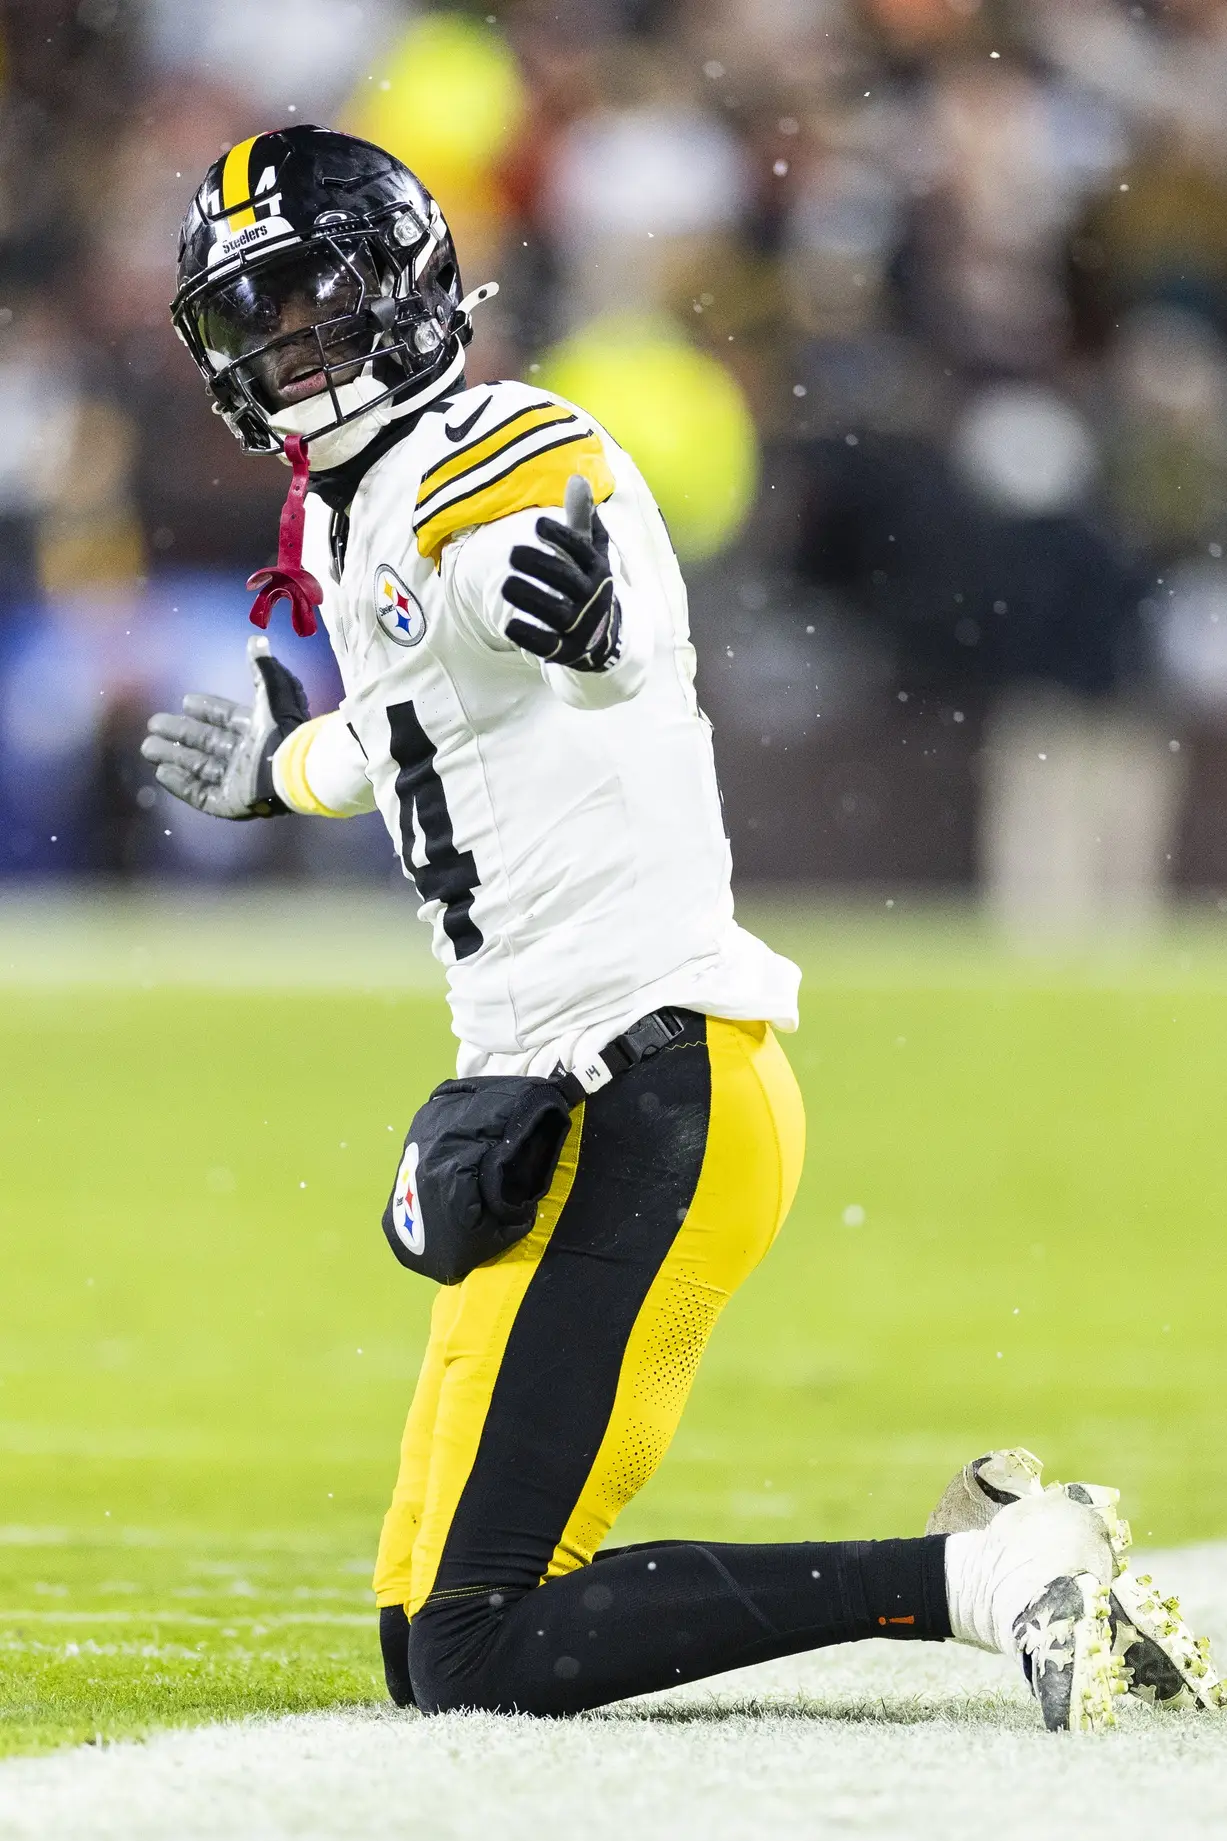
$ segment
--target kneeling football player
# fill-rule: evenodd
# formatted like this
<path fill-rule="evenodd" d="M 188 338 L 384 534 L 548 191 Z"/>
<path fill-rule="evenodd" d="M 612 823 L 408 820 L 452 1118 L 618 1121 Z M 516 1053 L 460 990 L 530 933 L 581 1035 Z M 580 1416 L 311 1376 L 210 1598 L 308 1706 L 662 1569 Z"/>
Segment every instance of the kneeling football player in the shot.
<path fill-rule="evenodd" d="M 438 1255 L 439 1292 L 374 1576 L 388 1688 L 401 1705 L 564 1714 L 799 1651 L 874 1636 L 959 1640 L 1019 1657 L 1050 1728 L 1108 1724 L 1122 1671 L 1112 1656 L 1110 1527 L 1094 1502 L 1064 1491 L 1018 1495 L 979 1523 L 914 1539 L 738 1545 L 682 1540 L 614 1551 L 601 1546 L 615 1519 L 665 1456 L 710 1332 L 728 1298 L 769 1249 L 797 1188 L 805 1138 L 801 1097 L 774 1031 L 796 1028 L 798 970 L 736 925 L 709 728 L 696 702 L 684 587 L 662 518 L 634 462 L 584 410 L 534 385 L 463 383 L 471 313 L 490 288 L 463 295 L 453 242 L 437 204 L 395 158 L 353 137 L 298 125 L 235 146 L 204 178 L 182 229 L 174 324 L 242 446 L 292 461 L 280 571 L 265 571 L 255 619 L 284 597 L 303 632 L 319 600 L 346 694 L 339 710 L 311 718 L 299 682 L 253 638 L 251 707 L 204 695 L 152 720 L 144 748 L 166 789 L 218 818 L 381 813 L 448 972 L 466 1124 L 409 1144 L 387 1220 L 408 1264 Z M 507 1242 L 463 1241 L 490 1196 L 468 1213 L 423 1200 L 432 1155 L 457 1181 L 513 1135 L 497 1105 L 536 1106 L 549 1088 L 557 1134 Z"/>

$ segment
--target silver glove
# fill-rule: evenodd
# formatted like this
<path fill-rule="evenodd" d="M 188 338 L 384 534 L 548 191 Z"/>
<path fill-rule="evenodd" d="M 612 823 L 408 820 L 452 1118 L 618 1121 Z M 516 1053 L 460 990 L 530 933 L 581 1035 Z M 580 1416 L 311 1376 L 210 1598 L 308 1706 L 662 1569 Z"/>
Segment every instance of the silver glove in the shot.
<path fill-rule="evenodd" d="M 183 714 L 159 713 L 151 717 L 140 753 L 156 765 L 156 780 L 176 797 L 211 816 L 238 821 L 278 815 L 288 810 L 274 790 L 271 759 L 284 739 L 311 716 L 306 694 L 300 681 L 270 654 L 268 639 L 254 635 L 246 644 L 255 692 L 251 706 L 207 694 L 188 694 L 183 699 Z"/>

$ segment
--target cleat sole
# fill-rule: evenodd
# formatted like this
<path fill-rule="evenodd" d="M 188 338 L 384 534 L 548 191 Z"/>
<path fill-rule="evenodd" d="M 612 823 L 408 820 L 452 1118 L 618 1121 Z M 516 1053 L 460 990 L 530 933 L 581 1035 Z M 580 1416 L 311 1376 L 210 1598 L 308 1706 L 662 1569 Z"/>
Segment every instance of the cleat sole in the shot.
<path fill-rule="evenodd" d="M 1161 1598 L 1149 1574 L 1135 1576 L 1126 1570 L 1117 1576 L 1110 1591 L 1114 1637 L 1114 1653 L 1127 1678 L 1131 1694 L 1167 1710 L 1185 1708 L 1220 1710 L 1227 1706 L 1227 1692 L 1211 1661 L 1209 1639 L 1196 1637 L 1181 1615 L 1178 1598 Z"/>
<path fill-rule="evenodd" d="M 1114 1656 L 1108 1591 L 1088 1581 L 1092 1585 L 1090 1611 L 1074 1633 L 1074 1678 L 1067 1729 L 1071 1731 L 1094 1732 L 1112 1729 L 1117 1725 L 1116 1698 L 1126 1689 L 1120 1665 Z"/>
<path fill-rule="evenodd" d="M 1048 1730 L 1097 1733 L 1117 1726 L 1115 1701 L 1124 1686 L 1120 1665 L 1113 1653 L 1108 1591 L 1090 1573 L 1055 1579 L 1018 1619 L 1013 1629 L 1026 1674 Z"/>

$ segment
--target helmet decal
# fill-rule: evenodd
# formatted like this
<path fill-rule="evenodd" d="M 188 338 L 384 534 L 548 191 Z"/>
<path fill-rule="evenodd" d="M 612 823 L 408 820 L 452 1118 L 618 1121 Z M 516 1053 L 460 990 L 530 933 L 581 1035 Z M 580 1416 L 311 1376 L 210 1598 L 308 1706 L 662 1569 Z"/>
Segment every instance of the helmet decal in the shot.
<path fill-rule="evenodd" d="M 257 144 L 270 138 L 264 134 L 253 136 L 232 148 L 222 161 L 219 186 L 205 192 L 205 217 L 211 221 L 216 239 L 208 258 L 210 268 L 253 246 L 274 241 L 285 244 L 299 240 L 292 224 L 281 215 L 282 195 L 277 185 L 277 165 L 256 154 Z"/>

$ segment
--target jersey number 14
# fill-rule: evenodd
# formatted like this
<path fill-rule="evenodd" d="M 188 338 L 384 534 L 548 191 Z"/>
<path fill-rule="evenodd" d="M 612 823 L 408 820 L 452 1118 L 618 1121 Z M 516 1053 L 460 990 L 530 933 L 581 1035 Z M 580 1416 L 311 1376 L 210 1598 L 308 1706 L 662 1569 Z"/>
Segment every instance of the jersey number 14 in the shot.
<path fill-rule="evenodd" d="M 389 707 L 390 752 L 398 767 L 396 790 L 399 803 L 403 863 L 412 875 L 422 899 L 443 902 L 443 927 L 460 961 L 477 952 L 483 944 L 483 935 L 470 916 L 475 890 L 480 884 L 473 853 L 457 850 L 443 785 L 435 764 L 436 749 L 423 730 L 412 700 Z M 426 863 L 418 864 L 414 856 L 416 836 L 420 832 Z"/>

